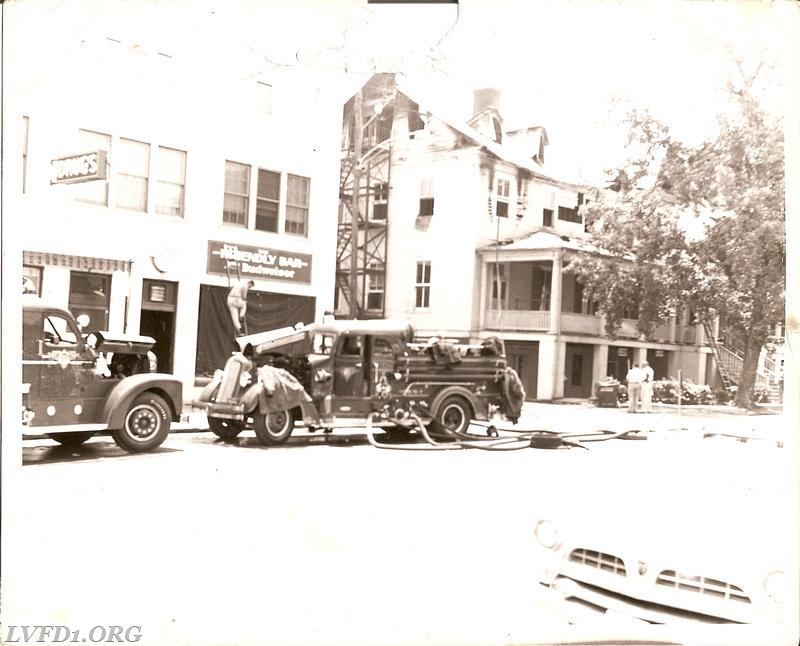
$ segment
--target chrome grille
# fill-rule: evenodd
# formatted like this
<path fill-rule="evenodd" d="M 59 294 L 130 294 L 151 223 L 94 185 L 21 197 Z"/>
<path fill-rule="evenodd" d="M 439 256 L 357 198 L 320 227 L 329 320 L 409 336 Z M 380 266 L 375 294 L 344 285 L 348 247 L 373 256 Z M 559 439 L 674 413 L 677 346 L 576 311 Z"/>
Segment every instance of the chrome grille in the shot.
<path fill-rule="evenodd" d="M 576 548 L 570 553 L 569 560 L 581 564 L 624 576 L 626 575 L 626 570 L 623 561 L 618 557 L 598 551 L 580 548 Z"/>
<path fill-rule="evenodd" d="M 657 578 L 656 583 L 662 585 L 678 589 L 746 603 L 751 603 L 750 599 L 741 588 L 726 582 L 711 578 L 686 574 L 672 570 L 663 570 Z"/>

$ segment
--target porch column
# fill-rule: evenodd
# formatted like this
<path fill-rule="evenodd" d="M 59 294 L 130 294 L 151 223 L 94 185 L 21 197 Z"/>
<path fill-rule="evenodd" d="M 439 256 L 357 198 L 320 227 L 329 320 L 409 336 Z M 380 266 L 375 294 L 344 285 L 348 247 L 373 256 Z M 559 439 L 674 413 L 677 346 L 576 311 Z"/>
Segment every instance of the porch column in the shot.
<path fill-rule="evenodd" d="M 487 279 L 488 273 L 488 264 L 485 259 L 481 257 L 480 274 L 480 279 L 479 283 L 480 287 L 479 304 L 478 329 L 482 331 L 485 327 L 487 300 L 487 292 L 489 288 Z"/>
<path fill-rule="evenodd" d="M 548 331 L 552 334 L 559 334 L 561 330 L 562 285 L 563 259 L 563 249 L 559 249 L 554 256 L 552 263 L 550 305 L 549 327 Z"/>
<path fill-rule="evenodd" d="M 594 392 L 594 384 L 606 377 L 609 349 L 608 344 L 598 344 L 593 347 L 593 360 L 592 383 L 593 394 Z"/>
<path fill-rule="evenodd" d="M 550 400 L 563 396 L 563 357 L 563 352 L 559 352 L 559 345 L 563 345 L 558 342 L 554 336 L 539 341 L 537 399 Z"/>
<path fill-rule="evenodd" d="M 677 327 L 677 316 L 674 315 L 670 317 L 670 343 L 676 343 Z"/>
<path fill-rule="evenodd" d="M 638 365 L 643 361 L 647 360 L 647 347 L 641 347 L 639 348 L 634 348 L 633 356 L 633 360 L 636 365 Z"/>

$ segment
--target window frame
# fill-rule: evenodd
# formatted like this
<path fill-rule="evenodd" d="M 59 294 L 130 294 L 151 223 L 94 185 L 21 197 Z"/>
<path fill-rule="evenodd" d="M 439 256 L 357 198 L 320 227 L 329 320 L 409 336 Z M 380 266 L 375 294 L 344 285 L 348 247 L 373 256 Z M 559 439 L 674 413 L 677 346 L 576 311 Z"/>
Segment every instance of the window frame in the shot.
<path fill-rule="evenodd" d="M 154 203 L 153 214 L 177 217 L 184 217 L 185 213 L 186 179 L 186 167 L 188 156 L 187 151 L 159 144 L 156 148 L 156 164 L 152 174 L 155 180 L 154 187 L 155 193 L 153 203 Z M 174 182 L 163 178 L 162 168 L 164 167 L 162 160 L 165 158 L 161 154 L 166 151 L 173 153 L 181 153 L 182 159 L 181 178 L 181 182 Z M 167 212 L 162 208 L 161 187 L 179 187 L 180 202 L 177 213 Z"/>
<path fill-rule="evenodd" d="M 432 264 L 430 260 L 416 260 L 415 288 L 415 310 L 425 310 L 430 309 Z"/>
<path fill-rule="evenodd" d="M 283 173 L 265 168 L 257 167 L 255 210 L 253 225 L 254 230 L 270 233 L 278 233 L 280 229 L 281 201 L 282 183 Z M 275 207 L 274 218 L 275 216 L 274 229 L 264 228 L 259 225 L 259 217 L 266 217 L 259 214 L 259 206 L 262 204 L 274 204 Z M 268 175 L 277 176 L 277 195 L 274 199 L 269 196 L 260 194 L 262 173 Z"/>
<path fill-rule="evenodd" d="M 286 187 L 284 203 L 284 221 L 283 232 L 289 234 L 304 237 L 309 237 L 310 191 L 311 178 L 306 176 L 299 175 L 291 173 L 286 173 Z M 305 204 L 294 204 L 290 202 L 292 191 L 290 184 L 293 179 L 305 181 L 304 200 Z M 290 231 L 290 222 L 297 224 L 298 220 L 289 217 L 290 209 L 303 213 L 302 224 L 302 231 Z"/>
<path fill-rule="evenodd" d="M 511 200 L 511 186 L 512 182 L 508 178 L 502 177 L 497 177 L 495 184 L 495 195 L 494 193 L 495 205 L 494 212 L 496 217 L 508 218 L 512 215 Z M 502 209 L 505 213 L 500 212 Z M 500 189 L 504 186 L 504 190 Z"/>
<path fill-rule="evenodd" d="M 426 177 L 421 179 L 420 185 L 419 211 L 418 216 L 424 217 L 429 216 L 433 216 L 435 212 L 435 185 L 433 177 Z"/>
<path fill-rule="evenodd" d="M 114 163 L 116 167 L 115 180 L 115 208 L 139 212 L 148 213 L 150 184 L 150 176 L 152 160 L 151 143 L 120 136 L 117 141 Z M 138 174 L 134 172 L 126 172 L 125 163 L 131 159 L 124 152 L 125 145 L 129 143 L 141 145 L 146 152 L 146 160 L 144 165 L 145 175 Z M 126 189 L 137 185 L 143 185 L 143 190 L 135 190 L 136 196 L 144 202 L 140 208 L 139 203 L 134 205 L 132 201 L 125 201 L 133 192 Z M 133 183 L 128 180 L 139 180 Z"/>
<path fill-rule="evenodd" d="M 250 208 L 250 197 L 251 183 L 252 165 L 225 159 L 225 170 L 223 202 L 222 224 L 242 228 L 249 228 Z M 247 170 L 244 174 L 245 180 L 244 192 L 233 192 L 236 187 L 229 185 L 229 180 L 232 179 L 232 174 L 228 170 L 234 167 L 239 167 Z M 226 217 L 226 197 L 231 196 L 242 200 L 244 207 L 242 211 L 236 211 L 236 220 L 231 220 Z M 239 213 L 242 213 L 243 222 L 240 221 Z"/>

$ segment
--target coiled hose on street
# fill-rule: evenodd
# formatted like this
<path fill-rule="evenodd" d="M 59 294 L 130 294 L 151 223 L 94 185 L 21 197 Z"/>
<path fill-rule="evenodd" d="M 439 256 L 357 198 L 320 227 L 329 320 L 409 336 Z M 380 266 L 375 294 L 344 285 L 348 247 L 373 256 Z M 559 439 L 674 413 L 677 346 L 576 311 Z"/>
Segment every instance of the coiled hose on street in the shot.
<path fill-rule="evenodd" d="M 506 435 L 500 435 L 500 431 L 492 424 L 487 424 L 487 435 L 481 435 L 454 431 L 433 420 L 426 425 L 418 415 L 412 412 L 408 417 L 425 440 L 427 444 L 404 444 L 386 443 L 378 441 L 374 434 L 372 417 L 368 417 L 366 426 L 368 442 L 376 448 L 401 450 L 451 450 L 474 449 L 494 451 L 507 451 L 531 448 L 540 449 L 555 449 L 568 447 L 587 448 L 584 442 L 603 441 L 617 438 L 628 439 L 646 439 L 638 430 L 612 431 L 606 430 L 578 433 L 561 433 L 539 429 L 530 430 L 510 429 L 501 429 Z M 408 424 L 392 420 L 397 425 L 409 430 Z M 443 436 L 442 441 L 433 437 L 428 427 L 432 428 L 436 436 Z"/>

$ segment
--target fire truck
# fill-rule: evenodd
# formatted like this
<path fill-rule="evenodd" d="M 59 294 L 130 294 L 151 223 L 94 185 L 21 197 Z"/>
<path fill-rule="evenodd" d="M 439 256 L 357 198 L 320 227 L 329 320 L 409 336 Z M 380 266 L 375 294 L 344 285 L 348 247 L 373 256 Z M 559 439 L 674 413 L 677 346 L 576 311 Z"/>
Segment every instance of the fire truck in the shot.
<path fill-rule="evenodd" d="M 233 439 L 251 423 L 258 439 L 269 446 L 285 443 L 298 423 L 313 431 L 364 427 L 366 423 L 397 433 L 407 432 L 414 420 L 441 425 L 455 433 L 464 432 L 473 420 L 488 420 L 499 415 L 516 424 L 526 394 L 516 372 L 507 365 L 502 341 L 494 336 L 472 346 L 433 337 L 425 342 L 414 342 L 414 330 L 408 321 L 400 319 L 339 320 L 289 327 L 236 338 L 234 351 L 222 369 L 218 369 L 193 404 L 206 410 L 210 430 L 223 439 Z"/>
<path fill-rule="evenodd" d="M 62 445 L 73 446 L 81 444 L 97 433 L 110 432 L 117 445 L 129 452 L 142 452 L 157 448 L 166 439 L 173 421 L 179 421 L 182 405 L 182 383 L 172 375 L 155 372 L 155 357 L 150 351 L 155 343 L 153 338 L 135 335 L 112 334 L 106 331 L 85 332 L 71 312 L 27 294 L 23 300 L 22 377 L 22 411 L 23 435 L 45 434 Z"/>

